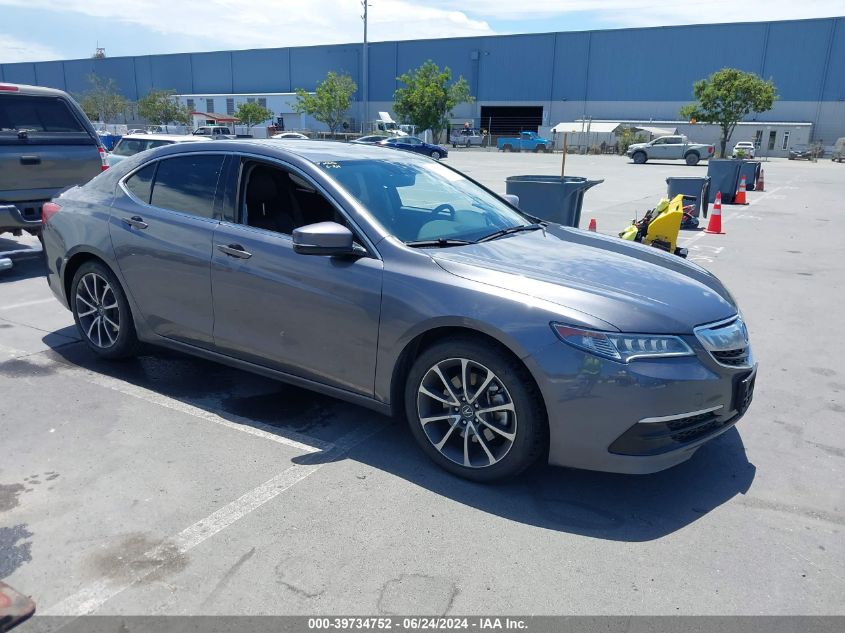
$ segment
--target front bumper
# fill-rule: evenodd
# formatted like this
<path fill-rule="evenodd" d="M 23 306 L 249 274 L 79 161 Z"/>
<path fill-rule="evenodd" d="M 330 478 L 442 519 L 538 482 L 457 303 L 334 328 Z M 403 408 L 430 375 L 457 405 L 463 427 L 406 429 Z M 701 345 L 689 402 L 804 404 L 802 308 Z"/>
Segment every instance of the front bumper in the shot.
<path fill-rule="evenodd" d="M 0 231 L 17 230 L 40 230 L 41 226 L 41 207 L 44 201 L 34 201 L 11 204 L 9 203 L 0 203 Z"/>
<path fill-rule="evenodd" d="M 635 361 L 625 364 L 603 359 L 558 342 L 550 345 L 526 359 L 543 395 L 548 415 L 550 435 L 549 464 L 611 472 L 646 474 L 666 469 L 689 459 L 701 445 L 732 428 L 744 414 L 751 402 L 757 367 L 729 367 L 718 364 L 695 340 L 685 338 L 697 356 Z"/>

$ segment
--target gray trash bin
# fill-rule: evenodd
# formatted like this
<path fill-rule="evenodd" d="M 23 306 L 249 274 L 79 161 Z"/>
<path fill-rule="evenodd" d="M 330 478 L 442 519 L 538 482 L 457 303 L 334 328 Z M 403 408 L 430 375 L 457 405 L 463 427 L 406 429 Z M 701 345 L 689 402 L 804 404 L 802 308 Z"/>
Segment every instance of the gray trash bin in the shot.
<path fill-rule="evenodd" d="M 591 180 L 581 177 L 567 176 L 563 177 L 540 175 L 520 175 L 506 178 L 506 193 L 518 196 L 520 209 L 541 219 L 576 228 L 579 226 L 584 193 L 588 189 L 603 182 L 603 180 Z"/>
<path fill-rule="evenodd" d="M 717 193 L 721 192 L 722 198 L 722 203 L 731 205 L 734 201 L 739 182 L 739 173 L 741 161 L 733 159 L 710 159 L 709 162 L 707 175 L 711 180 L 710 185 L 709 202 L 714 203 Z"/>
<path fill-rule="evenodd" d="M 761 164 L 759 161 L 741 160 L 740 171 L 739 170 L 737 189 L 742 176 L 745 175 L 746 179 L 746 187 L 748 191 L 753 191 L 756 187 L 756 181 L 759 177 L 761 169 Z"/>
<path fill-rule="evenodd" d="M 688 198 L 695 198 L 694 204 L 695 206 L 693 216 L 698 217 L 702 216 L 707 217 L 709 205 L 710 177 L 670 177 L 666 179 L 667 187 L 667 195 L 670 200 L 681 193 L 685 198 L 685 205 L 692 203 Z"/>

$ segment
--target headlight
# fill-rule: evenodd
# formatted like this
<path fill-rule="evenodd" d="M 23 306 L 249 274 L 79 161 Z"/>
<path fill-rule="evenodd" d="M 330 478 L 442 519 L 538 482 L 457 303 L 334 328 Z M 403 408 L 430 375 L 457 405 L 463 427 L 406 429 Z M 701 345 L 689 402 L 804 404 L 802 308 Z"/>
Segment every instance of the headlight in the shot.
<path fill-rule="evenodd" d="M 602 357 L 625 363 L 638 358 L 655 358 L 685 356 L 691 356 L 695 353 L 680 337 L 672 335 L 659 335 L 614 333 L 578 328 L 558 323 L 551 323 L 552 329 L 563 342 Z"/>

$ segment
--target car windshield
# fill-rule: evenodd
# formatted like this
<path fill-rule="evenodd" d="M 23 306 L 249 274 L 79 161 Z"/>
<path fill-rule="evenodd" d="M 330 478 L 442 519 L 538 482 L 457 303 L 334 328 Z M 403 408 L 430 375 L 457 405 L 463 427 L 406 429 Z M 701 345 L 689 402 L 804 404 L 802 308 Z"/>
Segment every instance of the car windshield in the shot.
<path fill-rule="evenodd" d="M 531 225 L 531 221 L 504 202 L 460 174 L 436 162 L 427 160 L 409 161 L 404 155 L 400 160 L 391 158 L 343 161 L 323 161 L 318 164 L 328 175 L 364 205 L 385 230 L 407 243 L 432 242 L 431 246 L 449 246 L 464 242 L 471 242 L 505 229 Z"/>
<path fill-rule="evenodd" d="M 809 148 L 808 147 L 807 145 L 800 144 L 798 145 L 793 146 L 794 151 L 795 150 L 803 151 Z"/>

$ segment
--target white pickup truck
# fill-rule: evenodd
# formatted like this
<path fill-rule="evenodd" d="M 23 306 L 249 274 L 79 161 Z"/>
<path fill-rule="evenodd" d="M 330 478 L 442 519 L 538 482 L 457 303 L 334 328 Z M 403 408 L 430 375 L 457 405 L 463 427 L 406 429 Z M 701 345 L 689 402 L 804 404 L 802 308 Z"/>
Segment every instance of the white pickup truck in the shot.
<path fill-rule="evenodd" d="M 202 136 L 214 139 L 233 139 L 237 136 L 226 126 L 208 125 L 210 126 L 202 126 L 197 128 L 192 134 L 196 136 Z"/>
<path fill-rule="evenodd" d="M 692 143 L 686 136 L 677 135 L 659 137 L 647 143 L 632 144 L 625 153 L 638 165 L 652 159 L 659 160 L 685 160 L 688 165 L 696 165 L 700 160 L 712 158 L 715 152 L 715 146 L 706 144 Z"/>

